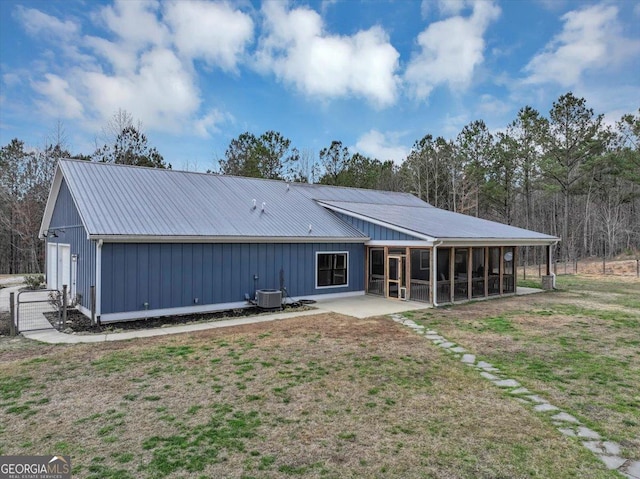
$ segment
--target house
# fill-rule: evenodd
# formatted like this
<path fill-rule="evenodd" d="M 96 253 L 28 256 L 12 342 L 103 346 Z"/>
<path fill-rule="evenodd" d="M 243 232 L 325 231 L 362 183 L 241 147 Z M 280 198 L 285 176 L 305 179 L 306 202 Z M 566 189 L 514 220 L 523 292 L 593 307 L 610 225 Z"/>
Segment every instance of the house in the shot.
<path fill-rule="evenodd" d="M 40 237 L 46 240 L 47 287 L 58 290 L 66 283 L 81 312 L 89 316 L 93 310 L 102 322 L 240 308 L 261 289 L 285 290 L 287 299 L 331 297 L 371 294 L 397 299 L 409 299 L 435 305 L 483 297 L 515 293 L 517 247 L 524 245 L 554 245 L 559 238 L 434 208 L 410 194 L 256 179 L 68 160 L 59 161 L 41 225 Z"/>

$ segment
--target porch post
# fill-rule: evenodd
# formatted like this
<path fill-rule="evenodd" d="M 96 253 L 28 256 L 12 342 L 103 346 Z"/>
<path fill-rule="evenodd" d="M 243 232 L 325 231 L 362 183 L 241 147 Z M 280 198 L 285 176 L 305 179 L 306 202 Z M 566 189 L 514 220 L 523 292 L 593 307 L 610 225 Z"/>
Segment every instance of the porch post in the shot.
<path fill-rule="evenodd" d="M 472 252 L 473 248 L 469 246 L 468 250 L 467 267 L 468 294 L 468 300 L 472 300 L 472 275 L 474 268 L 473 270 L 472 257 Z"/>
<path fill-rule="evenodd" d="M 553 245 L 549 244 L 546 249 L 546 274 L 547 276 L 551 275 L 551 256 L 552 258 L 551 250 L 552 246 Z"/>
<path fill-rule="evenodd" d="M 484 247 L 484 258 L 485 256 L 484 265 L 484 296 L 488 298 L 488 290 L 489 284 L 488 286 L 489 270 L 489 247 Z"/>
<path fill-rule="evenodd" d="M 449 273 L 450 277 L 450 302 L 453 303 L 454 301 L 455 279 L 454 280 L 455 272 L 455 247 L 451 247 L 449 250 L 449 265 L 450 269 Z"/>
<path fill-rule="evenodd" d="M 517 289 L 518 269 L 518 255 L 519 251 L 518 246 L 514 246 L 513 253 L 513 269 L 514 293 L 517 293 Z"/>
<path fill-rule="evenodd" d="M 431 282 L 431 303 L 435 306 L 437 306 L 437 288 L 438 274 L 437 267 L 438 269 L 437 256 L 437 247 L 435 243 L 431 249 L 431 266 L 432 275 Z"/>
<path fill-rule="evenodd" d="M 504 289 L 503 285 L 504 269 L 504 248 L 502 245 L 500 248 L 499 269 L 499 294 L 503 296 Z"/>
<path fill-rule="evenodd" d="M 365 288 L 365 293 L 366 295 L 369 291 L 369 247 L 365 245 L 365 267 L 364 265 L 365 270 L 364 274 Z"/>

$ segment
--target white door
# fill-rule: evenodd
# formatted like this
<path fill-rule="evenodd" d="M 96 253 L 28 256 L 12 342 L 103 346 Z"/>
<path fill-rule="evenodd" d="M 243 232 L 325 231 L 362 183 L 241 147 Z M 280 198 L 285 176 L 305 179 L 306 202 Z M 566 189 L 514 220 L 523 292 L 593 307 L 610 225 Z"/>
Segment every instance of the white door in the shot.
<path fill-rule="evenodd" d="M 58 244 L 58 280 L 57 289 L 61 291 L 63 287 L 63 285 L 67 285 L 67 291 L 70 291 L 71 285 L 71 262 L 70 245 L 66 244 Z"/>
<path fill-rule="evenodd" d="M 57 243 L 47 243 L 47 267 L 46 271 L 47 275 L 47 289 L 57 289 L 57 280 L 58 272 L 57 263 L 58 259 L 57 254 Z"/>
<path fill-rule="evenodd" d="M 72 271 L 70 247 L 70 244 L 49 243 L 47 247 L 47 287 L 50 289 L 62 290 L 63 285 L 67 284 L 69 293 L 71 294 L 71 289 L 76 287 L 72 282 L 71 271 Z"/>

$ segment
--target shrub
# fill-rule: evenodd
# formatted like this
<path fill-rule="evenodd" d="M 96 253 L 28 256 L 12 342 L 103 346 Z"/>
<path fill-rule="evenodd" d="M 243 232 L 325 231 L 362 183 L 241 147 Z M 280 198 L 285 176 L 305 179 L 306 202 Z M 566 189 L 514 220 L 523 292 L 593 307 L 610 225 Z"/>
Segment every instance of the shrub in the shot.
<path fill-rule="evenodd" d="M 25 282 L 27 286 L 28 289 L 33 290 L 41 289 L 44 285 L 44 276 L 40 274 L 36 275 L 25 276 Z"/>

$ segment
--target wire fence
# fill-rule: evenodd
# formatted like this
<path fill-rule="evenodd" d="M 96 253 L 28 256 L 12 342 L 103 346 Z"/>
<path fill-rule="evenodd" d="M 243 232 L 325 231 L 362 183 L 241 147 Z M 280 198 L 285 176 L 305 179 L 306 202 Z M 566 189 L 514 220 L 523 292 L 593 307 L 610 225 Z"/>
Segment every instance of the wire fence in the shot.
<path fill-rule="evenodd" d="M 622 260 L 590 259 L 589 260 L 557 261 L 552 264 L 552 272 L 557 275 L 584 274 L 615 276 L 640 277 L 640 259 Z M 528 265 L 521 264 L 518 268 L 518 277 L 522 279 L 529 279 L 540 278 L 546 274 L 546 264 Z"/>

